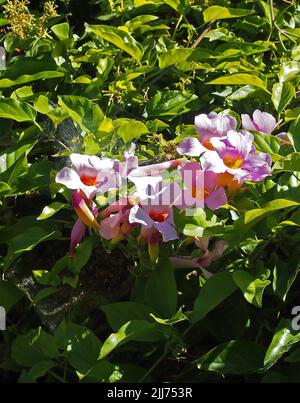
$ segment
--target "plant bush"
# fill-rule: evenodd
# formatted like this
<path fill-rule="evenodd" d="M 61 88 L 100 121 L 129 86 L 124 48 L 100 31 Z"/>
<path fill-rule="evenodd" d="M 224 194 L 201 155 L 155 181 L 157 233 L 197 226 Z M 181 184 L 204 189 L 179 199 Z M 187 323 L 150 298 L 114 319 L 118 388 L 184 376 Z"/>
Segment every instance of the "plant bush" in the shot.
<path fill-rule="evenodd" d="M 296 1 L 266 1 L 108 0 L 91 1 L 84 6 L 77 0 L 53 1 L 2 0 L 0 23 L 7 64 L 0 73 L 0 126 L 1 130 L 0 179 L 0 306 L 6 309 L 7 319 L 6 330 L 0 332 L 0 379 L 4 382 L 81 382 L 299 382 L 300 357 L 299 308 L 300 147 L 300 106 L 297 98 L 300 80 L 300 7 Z M 159 201 L 167 188 L 173 198 L 169 203 Z M 149 209 L 149 199 L 157 202 L 154 210 Z M 184 197 L 185 204 L 174 199 L 174 195 Z M 176 187 L 183 177 L 184 187 Z"/>

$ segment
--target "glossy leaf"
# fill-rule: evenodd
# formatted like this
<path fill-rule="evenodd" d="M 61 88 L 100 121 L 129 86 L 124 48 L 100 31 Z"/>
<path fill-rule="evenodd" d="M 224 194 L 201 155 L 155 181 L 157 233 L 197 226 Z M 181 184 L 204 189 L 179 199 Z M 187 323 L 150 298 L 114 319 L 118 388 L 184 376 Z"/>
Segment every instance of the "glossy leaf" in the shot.
<path fill-rule="evenodd" d="M 128 33 L 120 29 L 111 26 L 103 25 L 87 25 L 87 32 L 92 32 L 99 37 L 104 39 L 119 48 L 123 50 L 135 59 L 135 60 L 140 61 L 143 53 L 143 50 L 140 44 Z"/>
<path fill-rule="evenodd" d="M 216 347 L 199 359 L 197 361 L 197 365 L 198 369 L 218 372 L 222 374 L 250 374 L 262 368 L 263 366 L 264 349 L 256 343 L 244 340 L 240 340 L 238 341 L 231 341 Z"/>
<path fill-rule="evenodd" d="M 236 291 L 237 287 L 232 278 L 232 273 L 226 272 L 222 272 L 216 274 L 209 278 L 201 289 L 198 296 L 195 301 L 192 316 L 192 323 L 195 323 L 201 320 L 211 311 L 224 301 L 228 297 Z"/>
<path fill-rule="evenodd" d="M 265 367 L 269 368 L 275 364 L 281 357 L 283 355 L 290 350 L 292 346 L 300 341 L 300 333 L 292 329 L 292 325 L 291 321 L 286 319 L 282 319 L 279 324 L 276 330 L 272 340 L 267 351 L 264 359 L 264 363 Z"/>

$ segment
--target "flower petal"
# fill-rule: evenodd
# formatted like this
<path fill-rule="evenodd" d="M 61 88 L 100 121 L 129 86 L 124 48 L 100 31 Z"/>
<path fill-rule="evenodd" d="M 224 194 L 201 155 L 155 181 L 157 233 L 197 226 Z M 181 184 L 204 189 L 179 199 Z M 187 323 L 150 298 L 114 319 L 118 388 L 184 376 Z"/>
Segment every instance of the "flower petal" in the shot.
<path fill-rule="evenodd" d="M 223 188 L 220 188 L 210 194 L 205 200 L 205 202 L 208 208 L 212 210 L 215 210 L 226 204 L 227 204 L 227 199 L 225 191 Z"/>
<path fill-rule="evenodd" d="M 100 222 L 99 228 L 99 232 L 102 237 L 107 240 L 111 240 L 119 236 L 120 230 L 120 226 L 121 216 L 119 213 L 106 218 Z"/>
<path fill-rule="evenodd" d="M 177 148 L 177 152 L 182 155 L 193 156 L 199 156 L 207 150 L 200 142 L 198 139 L 191 137 L 187 137 L 181 142 Z"/>
<path fill-rule="evenodd" d="M 132 224 L 137 223 L 135 224 L 140 224 L 149 229 L 153 227 L 154 223 L 153 221 L 142 207 L 141 207 L 137 205 L 133 207 L 132 207 L 130 211 L 129 218 L 129 223 Z"/>
<path fill-rule="evenodd" d="M 253 131 L 258 130 L 258 129 L 255 125 L 251 117 L 247 114 L 242 114 L 241 116 L 242 122 L 242 126 L 244 130 L 248 130 Z"/>
<path fill-rule="evenodd" d="M 220 157 L 218 153 L 215 151 L 207 151 L 206 153 L 202 155 L 200 159 L 203 170 L 207 171 L 211 171 L 215 173 L 222 173 L 226 172 L 227 168 L 223 161 Z"/>
<path fill-rule="evenodd" d="M 270 114 L 265 112 L 261 112 L 260 110 L 256 110 L 253 114 L 253 119 L 255 124 L 258 128 L 258 130 L 264 133 L 271 134 L 277 126 L 277 123 L 275 117 Z"/>
<path fill-rule="evenodd" d="M 154 227 L 159 231 L 163 238 L 163 242 L 169 242 L 169 241 L 178 239 L 178 237 L 177 232 L 175 228 L 170 222 L 166 221 L 165 222 L 159 223 L 156 222 L 154 223 Z"/>
<path fill-rule="evenodd" d="M 201 114 L 195 117 L 195 124 L 197 132 L 201 135 L 201 141 L 205 140 L 211 137 L 221 137 L 226 135 L 228 131 L 232 129 L 236 129 L 237 125 L 237 122 L 235 118 L 229 115 L 219 115 L 212 111 L 209 115 Z"/>
<path fill-rule="evenodd" d="M 74 251 L 77 245 L 81 242 L 84 237 L 86 230 L 86 226 L 80 218 L 78 218 L 74 226 L 73 227 L 71 234 L 70 257 L 74 255 Z"/>
<path fill-rule="evenodd" d="M 80 189 L 83 185 L 78 174 L 77 175 L 76 171 L 68 167 L 65 167 L 57 173 L 56 178 L 56 182 L 64 185 L 68 188 L 73 190 Z"/>

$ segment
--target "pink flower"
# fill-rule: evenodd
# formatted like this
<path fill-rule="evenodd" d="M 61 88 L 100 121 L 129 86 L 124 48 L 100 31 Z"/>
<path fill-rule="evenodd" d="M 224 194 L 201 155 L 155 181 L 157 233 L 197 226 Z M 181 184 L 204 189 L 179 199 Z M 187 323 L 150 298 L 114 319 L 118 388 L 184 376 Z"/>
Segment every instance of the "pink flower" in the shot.
<path fill-rule="evenodd" d="M 86 229 L 87 228 L 85 223 L 79 218 L 78 218 L 71 232 L 71 240 L 70 249 L 69 253 L 71 257 L 73 257 L 76 246 L 81 242 L 85 235 Z"/>
<path fill-rule="evenodd" d="M 224 241 L 220 240 L 221 241 L 217 241 L 213 249 L 205 256 L 199 259 L 198 259 L 197 263 L 202 267 L 206 268 L 210 266 L 213 262 L 217 260 L 223 255 L 224 251 L 228 248 L 228 244 Z"/>
<path fill-rule="evenodd" d="M 135 228 L 134 224 L 129 223 L 129 216 L 132 205 L 128 199 L 124 198 L 110 206 L 99 214 L 104 218 L 100 223 L 99 232 L 102 237 L 107 240 L 112 240 L 115 242 L 121 240 L 131 231 Z"/>
<path fill-rule="evenodd" d="M 182 200 L 174 202 L 180 208 L 192 207 L 196 206 L 203 209 L 205 205 L 212 210 L 218 209 L 223 205 L 227 204 L 227 198 L 224 189 L 218 186 L 217 181 L 218 175 L 211 171 L 204 171 L 199 163 L 195 162 L 187 162 L 179 166 L 179 171 L 182 177 L 183 182 L 182 193 Z"/>
<path fill-rule="evenodd" d="M 212 274 L 206 271 L 205 268 L 207 268 L 214 262 L 220 258 L 228 247 L 228 243 L 222 240 L 218 240 L 211 251 L 206 250 L 204 256 L 197 258 L 191 258 L 186 256 L 178 257 L 171 257 L 170 260 L 174 268 L 190 268 L 199 269 L 202 271 L 206 278 L 210 277 Z"/>
<path fill-rule="evenodd" d="M 213 137 L 221 137 L 225 136 L 229 130 L 233 130 L 237 128 L 237 122 L 235 118 L 229 115 L 223 115 L 212 112 L 207 115 L 205 114 L 201 114 L 195 117 L 195 123 L 196 129 L 200 137 L 200 141 L 205 147 L 209 149 L 211 148 L 210 143 L 210 139 Z"/>
<path fill-rule="evenodd" d="M 232 130 L 230 130 L 226 137 L 220 138 L 215 137 L 211 139 L 211 143 L 215 151 L 210 151 L 202 155 L 200 159 L 202 168 L 219 174 L 224 173 L 230 174 L 238 183 L 242 183 L 245 181 L 251 181 L 253 182 L 260 181 L 271 175 L 271 165 L 272 161 L 269 154 L 261 153 L 257 153 L 253 144 L 253 135 L 248 132 L 243 133 Z"/>
<path fill-rule="evenodd" d="M 95 214 L 91 210 L 87 204 L 85 200 L 80 191 L 77 191 L 72 193 L 72 204 L 75 211 L 80 219 L 85 225 L 94 228 L 97 232 L 99 229 L 99 225 L 96 219 Z M 76 236 L 80 233 L 76 231 Z M 77 230 L 79 229 L 78 227 Z"/>
<path fill-rule="evenodd" d="M 178 238 L 177 232 L 174 225 L 173 216 L 173 198 L 172 196 L 173 192 L 169 185 L 164 186 L 160 183 L 153 189 L 152 187 L 153 192 L 149 192 L 148 198 L 145 194 L 140 200 L 139 204 L 131 208 L 129 216 L 129 222 L 132 224 L 138 224 L 142 226 L 142 236 L 148 237 L 154 230 L 160 233 L 164 243 Z"/>
<path fill-rule="evenodd" d="M 252 118 L 247 114 L 242 114 L 241 116 L 243 129 L 253 131 L 259 131 L 267 134 L 271 134 L 276 128 L 278 125 L 275 118 L 270 114 L 265 112 L 261 112 L 260 110 L 255 110 L 255 111 Z"/>
<path fill-rule="evenodd" d="M 74 190 L 82 190 L 88 198 L 93 197 L 98 193 L 104 193 L 109 190 L 117 188 L 121 185 L 122 181 L 120 173 L 115 168 L 116 161 L 109 158 L 99 158 L 95 156 L 82 155 L 78 154 L 71 154 L 70 157 L 73 168 L 65 167 L 56 175 L 56 182 L 64 185 L 68 188 Z"/>

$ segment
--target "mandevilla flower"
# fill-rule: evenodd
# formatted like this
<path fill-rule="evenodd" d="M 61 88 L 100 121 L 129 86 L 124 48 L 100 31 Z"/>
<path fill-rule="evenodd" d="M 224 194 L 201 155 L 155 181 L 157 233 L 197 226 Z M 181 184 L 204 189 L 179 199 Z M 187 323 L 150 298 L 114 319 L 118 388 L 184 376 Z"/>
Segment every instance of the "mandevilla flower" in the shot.
<path fill-rule="evenodd" d="M 115 203 L 114 203 L 101 212 L 100 215 L 103 218 L 100 223 L 99 228 L 99 233 L 104 239 L 113 241 L 113 243 L 117 243 L 125 238 L 127 234 L 135 228 L 135 224 L 129 223 L 129 218 L 130 210 L 135 203 L 133 198 L 129 199 L 123 198 Z"/>
<path fill-rule="evenodd" d="M 99 158 L 96 156 L 92 156 L 76 154 L 71 154 L 70 156 L 71 162 L 74 168 L 64 167 L 56 176 L 56 182 L 64 185 L 68 188 L 74 190 L 80 189 L 85 193 L 87 197 L 92 197 L 97 193 L 103 193 L 109 190 L 114 189 L 119 187 L 122 181 L 121 174 L 116 169 L 116 161 L 109 158 Z"/>
<path fill-rule="evenodd" d="M 182 177 L 183 182 L 182 197 L 182 204 L 175 202 L 175 205 L 181 208 L 193 207 L 196 206 L 202 208 L 206 205 L 209 209 L 214 210 L 218 209 L 223 205 L 227 204 L 227 199 L 226 194 L 223 188 L 219 186 L 217 181 L 218 175 L 211 171 L 204 171 L 199 163 L 195 162 L 184 162 L 178 169 Z"/>
<path fill-rule="evenodd" d="M 77 245 L 81 242 L 85 235 L 86 231 L 86 225 L 79 217 L 72 229 L 71 234 L 71 239 L 69 255 L 72 257 L 74 256 L 74 252 Z"/>
<path fill-rule="evenodd" d="M 253 114 L 253 115 L 252 119 L 248 114 L 242 114 L 241 116 L 243 129 L 252 131 L 259 131 L 267 134 L 271 134 L 276 128 L 278 125 L 275 118 L 270 114 L 265 112 L 261 112 L 261 111 L 257 109 Z"/>
<path fill-rule="evenodd" d="M 141 236 L 147 238 L 154 232 L 159 232 L 162 236 L 163 242 L 167 242 L 178 238 L 177 232 L 174 225 L 173 218 L 173 196 L 172 198 L 173 191 L 169 185 L 165 185 L 164 187 L 158 186 L 155 188 L 153 193 L 147 197 L 140 200 L 139 204 L 131 208 L 129 216 L 129 222 L 132 224 L 138 224 L 142 225 Z"/>
<path fill-rule="evenodd" d="M 77 191 L 72 193 L 72 204 L 74 209 L 78 216 L 85 225 L 94 228 L 97 232 L 99 229 L 99 225 L 97 221 L 95 216 L 86 203 L 80 191 Z"/>
<path fill-rule="evenodd" d="M 271 174 L 271 165 L 272 161 L 270 155 L 265 153 L 257 153 L 253 144 L 253 135 L 248 132 L 241 133 L 236 131 L 230 130 L 226 137 L 220 138 L 215 137 L 211 139 L 211 143 L 213 146 L 215 151 L 206 152 L 200 159 L 203 170 L 210 170 L 216 173 L 226 173 L 239 183 L 246 181 L 258 182 L 264 179 Z"/>
<path fill-rule="evenodd" d="M 207 115 L 205 114 L 201 114 L 195 117 L 195 123 L 196 129 L 200 136 L 200 141 L 206 148 L 211 149 L 210 140 L 213 137 L 221 137 L 226 136 L 227 132 L 232 129 L 237 129 L 237 122 L 235 118 L 229 115 L 222 115 L 212 112 Z"/>

